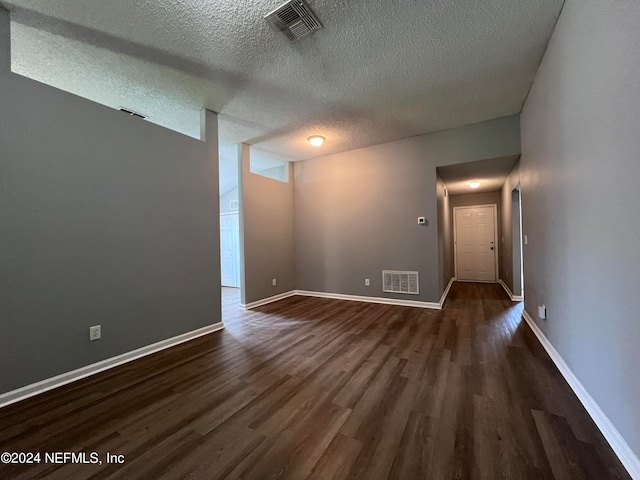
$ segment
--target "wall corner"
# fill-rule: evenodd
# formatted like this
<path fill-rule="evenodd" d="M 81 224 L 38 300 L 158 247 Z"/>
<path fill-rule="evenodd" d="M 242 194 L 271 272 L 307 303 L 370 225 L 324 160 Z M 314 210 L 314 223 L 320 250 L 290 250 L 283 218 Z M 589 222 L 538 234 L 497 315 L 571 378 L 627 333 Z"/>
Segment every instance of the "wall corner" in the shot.
<path fill-rule="evenodd" d="M 218 114 L 205 108 L 200 111 L 200 140 L 209 143 L 215 143 L 217 150 L 218 140 Z"/>
<path fill-rule="evenodd" d="M 246 179 L 245 169 L 248 173 L 250 166 L 250 144 L 242 143 L 238 145 L 238 197 L 240 202 L 239 217 L 240 271 L 241 301 L 243 305 L 247 305 L 246 284 L 246 271 L 245 248 L 245 194 L 245 177 Z"/>
<path fill-rule="evenodd" d="M 9 11 L 5 9 L 1 4 L 0 7 L 0 74 L 7 74 L 11 72 L 11 38 L 10 15 Z"/>

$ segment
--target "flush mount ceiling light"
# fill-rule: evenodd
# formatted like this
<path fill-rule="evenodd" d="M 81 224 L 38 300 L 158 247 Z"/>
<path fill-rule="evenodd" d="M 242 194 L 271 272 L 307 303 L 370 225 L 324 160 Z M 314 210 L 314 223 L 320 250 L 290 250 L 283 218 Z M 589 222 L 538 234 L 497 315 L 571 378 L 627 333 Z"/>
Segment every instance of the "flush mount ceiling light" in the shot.
<path fill-rule="evenodd" d="M 127 108 L 121 107 L 120 110 L 121 111 L 128 114 L 129 115 L 144 119 L 148 118 L 144 115 L 134 111 Z"/>
<path fill-rule="evenodd" d="M 325 137 L 318 135 L 314 135 L 307 138 L 309 142 L 312 146 L 317 147 L 321 146 L 325 140 Z"/>
<path fill-rule="evenodd" d="M 470 188 L 475 189 L 479 187 L 480 183 L 480 182 L 476 180 L 477 181 L 473 181 L 469 182 L 469 184 Z"/>

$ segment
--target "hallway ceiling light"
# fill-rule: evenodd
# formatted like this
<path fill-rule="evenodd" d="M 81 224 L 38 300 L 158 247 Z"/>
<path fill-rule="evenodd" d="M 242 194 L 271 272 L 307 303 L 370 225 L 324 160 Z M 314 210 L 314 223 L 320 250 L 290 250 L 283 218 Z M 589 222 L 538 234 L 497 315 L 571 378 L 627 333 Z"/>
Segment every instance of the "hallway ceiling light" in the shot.
<path fill-rule="evenodd" d="M 307 138 L 309 142 L 312 146 L 317 147 L 321 146 L 325 140 L 325 137 L 318 135 L 314 135 Z"/>
<path fill-rule="evenodd" d="M 480 183 L 479 181 L 471 181 L 470 183 L 469 181 L 469 186 L 473 189 L 475 189 L 479 187 Z"/>

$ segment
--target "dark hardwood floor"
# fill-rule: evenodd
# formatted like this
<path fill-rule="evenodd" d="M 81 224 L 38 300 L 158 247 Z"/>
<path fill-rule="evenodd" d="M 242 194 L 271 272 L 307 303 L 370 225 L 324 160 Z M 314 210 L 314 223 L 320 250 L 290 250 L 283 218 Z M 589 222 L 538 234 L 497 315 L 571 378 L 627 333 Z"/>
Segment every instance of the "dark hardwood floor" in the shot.
<path fill-rule="evenodd" d="M 344 479 L 628 479 L 628 475 L 522 318 L 522 305 L 510 302 L 499 285 L 455 283 L 443 311 L 295 296 L 248 312 L 239 312 L 237 293 L 230 289 L 223 293 L 225 329 L 0 410 L 0 452 L 98 452 L 103 463 L 106 452 L 124 455 L 124 464 L 66 464 L 0 465 L 0 478 L 95 479 Z"/>

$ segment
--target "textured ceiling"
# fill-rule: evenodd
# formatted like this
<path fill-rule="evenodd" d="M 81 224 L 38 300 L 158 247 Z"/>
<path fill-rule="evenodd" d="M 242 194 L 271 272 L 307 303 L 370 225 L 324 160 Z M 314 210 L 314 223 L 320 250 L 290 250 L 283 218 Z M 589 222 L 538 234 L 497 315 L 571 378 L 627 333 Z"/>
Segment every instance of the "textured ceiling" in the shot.
<path fill-rule="evenodd" d="M 46 2 L 39 0 L 0 1 L 12 11 L 13 71 L 115 108 L 125 106 L 149 116 L 149 120 L 194 137 L 199 135 L 199 110 L 205 107 L 220 113 L 221 159 L 235 160 L 238 142 L 247 142 L 258 150 L 291 160 L 309 159 L 320 153 L 305 141 L 309 135 L 319 133 L 328 139 L 320 152 L 324 155 L 518 113 L 527 94 L 562 5 L 562 0 L 489 0 L 465 2 L 454 0 L 308 0 L 325 28 L 294 45 L 270 29 L 262 17 L 283 2 L 279 0 L 256 0 L 232 2 L 193 0 L 61 0 Z"/>
<path fill-rule="evenodd" d="M 506 179 L 520 157 L 519 155 L 502 157 L 436 168 L 445 185 L 450 195 L 454 195 L 485 192 L 495 191 L 500 189 L 503 185 Z M 473 180 L 480 181 L 480 186 L 475 189 L 470 189 L 469 182 Z"/>

